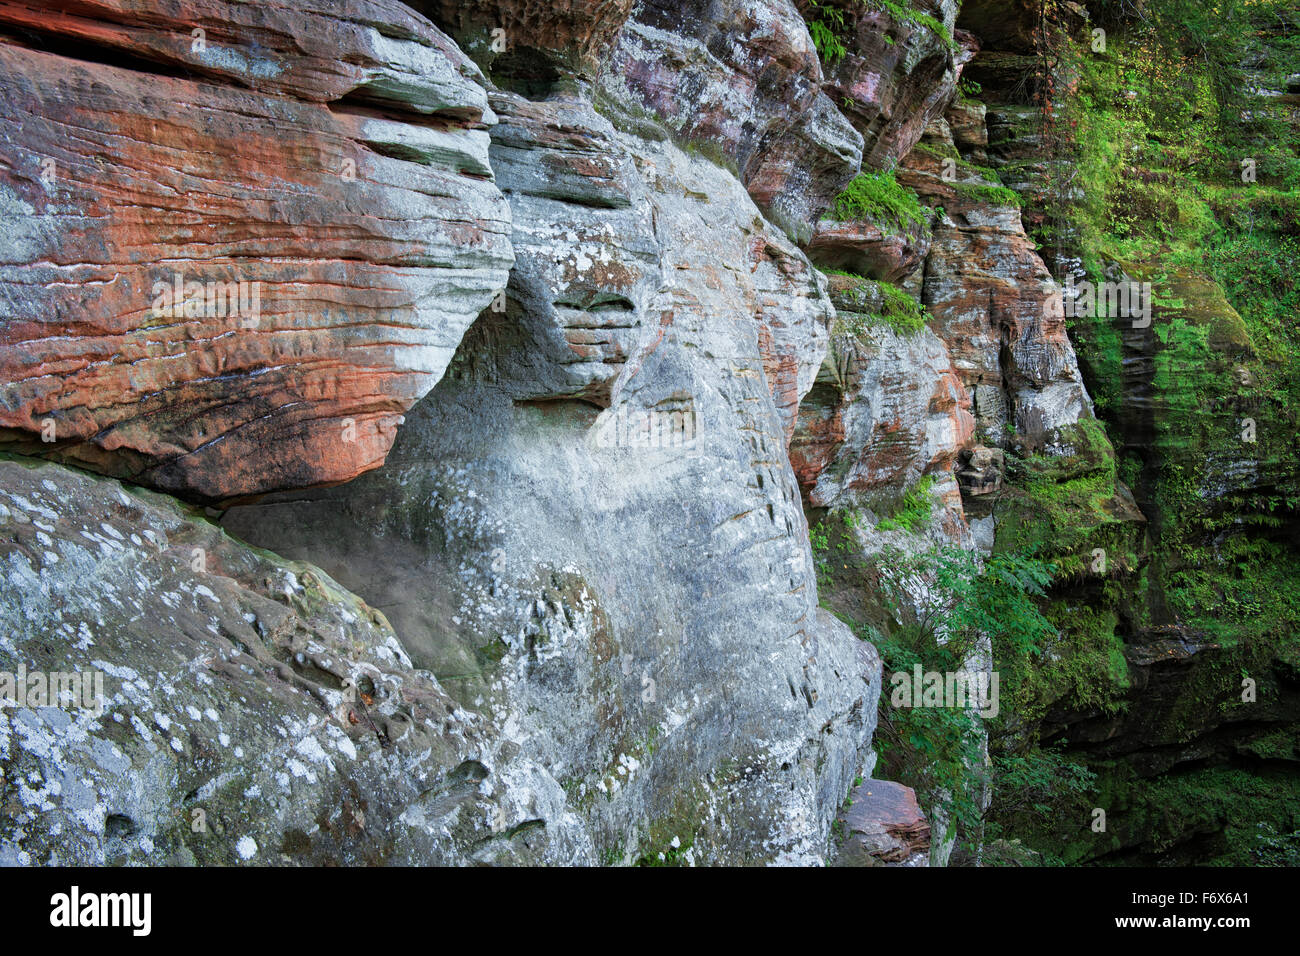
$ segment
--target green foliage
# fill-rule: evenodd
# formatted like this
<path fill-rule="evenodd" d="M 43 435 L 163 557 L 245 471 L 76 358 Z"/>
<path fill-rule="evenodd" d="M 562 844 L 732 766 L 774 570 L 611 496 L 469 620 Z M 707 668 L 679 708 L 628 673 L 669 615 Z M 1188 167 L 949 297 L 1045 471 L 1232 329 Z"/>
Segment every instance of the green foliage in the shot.
<path fill-rule="evenodd" d="M 820 19 L 811 19 L 807 24 L 810 35 L 824 65 L 830 67 L 845 56 L 847 49 L 827 21 Z M 840 11 L 831 11 L 837 14 Z"/>
<path fill-rule="evenodd" d="M 1038 826 L 1052 825 L 1076 807 L 1084 805 L 1086 795 L 1093 791 L 1097 777 L 1095 773 L 1069 759 L 1059 750 L 1033 748 L 1022 754 L 999 754 L 992 757 L 992 774 L 993 792 L 985 828 L 985 839 L 992 840 L 1011 830 L 1023 832 L 1027 821 Z M 1045 863 L 1063 862 L 1050 846 L 1043 853 Z"/>
<path fill-rule="evenodd" d="M 939 657 L 950 663 L 963 661 L 981 635 L 993 641 L 996 661 L 1039 653 L 1044 642 L 1056 635 L 1056 629 L 1042 616 L 1034 599 L 1043 596 L 1054 572 L 1050 564 L 1028 556 L 1008 553 L 995 554 L 982 561 L 974 552 L 947 546 L 918 554 L 905 554 L 889 548 L 879 562 L 880 582 L 885 595 L 912 628 L 913 648 L 943 639 Z M 925 589 L 929 597 L 920 608 L 902 613 L 920 580 L 928 583 Z"/>
<path fill-rule="evenodd" d="M 898 287 L 886 282 L 879 282 L 879 289 L 883 297 L 883 305 L 879 317 L 893 329 L 901 334 L 916 334 L 926 327 L 929 316 L 912 297 Z"/>
<path fill-rule="evenodd" d="M 896 511 L 890 516 L 881 519 L 878 526 L 881 530 L 900 530 L 910 533 L 915 533 L 930 523 L 933 516 L 934 504 L 932 490 L 936 479 L 928 474 L 923 476 L 911 488 L 906 491 Z M 909 297 L 904 296 L 908 302 L 914 304 Z"/>
<path fill-rule="evenodd" d="M 1300 857 L 1300 779 L 1278 768 L 1197 767 L 1151 778 L 1138 778 L 1127 764 L 1107 761 L 1092 767 L 1097 775 L 1089 800 L 1077 800 L 1035 834 L 1033 842 L 1063 847 L 1062 855 L 1067 863 L 1099 861 L 1129 864 L 1162 861 L 1187 864 L 1242 866 L 1294 866 Z M 1108 807 L 1106 834 L 1091 833 L 1086 825 L 1090 805 Z"/>
<path fill-rule="evenodd" d="M 836 576 L 836 572 L 849 570 L 850 562 L 857 566 L 855 556 L 857 545 L 853 532 L 858 520 L 856 514 L 851 511 L 836 511 L 810 523 L 809 538 L 820 588 L 831 586 Z"/>
<path fill-rule="evenodd" d="M 846 31 L 845 12 L 832 6 L 824 6 L 814 1 L 810 7 L 817 14 L 808 18 L 806 22 L 809 32 L 823 64 L 827 68 L 832 67 L 847 54 L 847 48 L 842 38 Z"/>
<path fill-rule="evenodd" d="M 978 844 L 982 823 L 981 795 L 987 783 L 976 716 L 964 708 L 923 707 L 889 708 L 882 706 L 874 742 L 880 761 L 880 773 L 913 786 L 933 823 L 937 823 L 935 809 L 948 821 L 947 832 L 936 837 L 957 835 L 970 848 Z M 902 657 L 886 657 L 886 668 L 891 671 L 911 671 Z"/>
<path fill-rule="evenodd" d="M 924 671 L 959 672 L 982 635 L 991 639 L 998 662 L 1003 654 L 1034 655 L 1056 630 L 1038 611 L 1035 602 L 1051 579 L 1051 569 L 1042 562 L 1016 555 L 995 555 L 981 564 L 973 553 L 957 548 L 944 548 L 911 555 L 889 548 L 876 563 L 881 590 L 896 621 L 886 634 L 874 636 L 888 672 L 910 673 L 917 664 Z M 981 834 L 983 816 L 981 795 L 990 782 L 981 754 L 977 718 L 965 708 L 922 707 L 892 708 L 887 690 L 883 692 L 876 745 L 889 774 L 916 787 L 926 807 L 939 806 L 953 831 L 973 847 Z M 919 590 L 924 595 L 918 608 L 914 602 Z"/>
<path fill-rule="evenodd" d="M 893 170 L 863 172 L 853 179 L 833 201 L 834 216 L 841 221 L 868 219 L 884 226 L 891 226 L 903 229 L 922 227 L 926 221 L 925 212 L 914 192 L 898 184 Z"/>

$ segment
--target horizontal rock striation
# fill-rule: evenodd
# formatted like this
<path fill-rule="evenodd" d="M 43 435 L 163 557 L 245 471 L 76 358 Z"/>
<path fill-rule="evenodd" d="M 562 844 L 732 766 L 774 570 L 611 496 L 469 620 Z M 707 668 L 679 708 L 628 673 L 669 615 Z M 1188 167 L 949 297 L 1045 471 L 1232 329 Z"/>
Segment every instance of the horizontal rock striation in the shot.
<path fill-rule="evenodd" d="M 32 43 L 0 47 L 5 102 L 0 135 L 11 147 L 0 173 L 0 382 L 0 441 L 23 452 L 45 455 L 196 499 L 211 500 L 346 480 L 382 462 L 405 410 L 437 382 L 469 323 L 504 284 L 512 261 L 508 209 L 492 180 L 486 128 L 493 120 L 477 69 L 438 30 L 395 1 L 367 3 L 345 16 L 326 4 L 303 3 L 266 12 L 247 4 L 212 2 L 182 19 L 132 4 L 67 3 L 37 13 L 25 3 L 0 3 L 0 22 Z"/>

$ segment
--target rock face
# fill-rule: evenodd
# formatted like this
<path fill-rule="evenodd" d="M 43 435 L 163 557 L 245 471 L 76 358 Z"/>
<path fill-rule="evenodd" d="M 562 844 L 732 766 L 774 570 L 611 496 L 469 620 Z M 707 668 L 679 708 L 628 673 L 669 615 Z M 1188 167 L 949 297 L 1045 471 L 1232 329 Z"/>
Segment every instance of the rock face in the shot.
<path fill-rule="evenodd" d="M 834 813 L 862 763 L 874 723 L 880 664 L 873 650 L 819 608 L 800 498 L 785 446 L 797 406 L 825 353 L 831 308 L 823 280 L 789 241 L 762 218 L 744 188 L 727 171 L 671 145 L 621 133 L 578 98 L 529 103 L 503 94 L 491 158 L 511 203 L 517 259 L 504 312 L 485 311 L 467 336 L 445 380 L 410 414 L 388 463 L 373 474 L 311 496 L 281 495 L 227 511 L 223 524 L 232 532 L 291 556 L 309 558 L 389 615 L 411 655 L 561 785 L 603 860 L 685 859 L 697 863 L 820 862 Z"/>
<path fill-rule="evenodd" d="M 327 865 L 594 862 L 591 843 L 565 808 L 565 794 L 544 770 L 519 757 L 481 718 L 458 705 L 431 675 L 414 668 L 385 617 L 344 591 L 320 570 L 249 549 L 166 498 L 55 466 L 0 462 L 0 674 L 27 674 L 25 706 L 0 708 L 0 750 L 4 803 L 0 819 L 0 865 L 267 864 Z M 83 707 L 41 706 L 36 673 L 89 678 Z"/>
<path fill-rule="evenodd" d="M 511 364 L 510 379 L 517 384 L 519 399 L 582 399 L 598 406 L 608 406 L 613 384 L 634 352 L 642 331 L 640 319 L 661 279 L 657 243 L 647 215 L 646 190 L 632 155 L 613 145 L 614 128 L 581 98 L 565 98 L 538 105 L 512 94 L 499 94 L 492 100 L 502 122 L 494 131 L 492 158 L 500 186 L 508 193 L 514 211 L 516 262 L 502 310 L 485 315 L 481 325 L 510 330 L 522 339 L 516 348 L 501 348 L 500 362 Z"/>
<path fill-rule="evenodd" d="M 1000 488 L 1003 445 L 1052 452 L 1060 429 L 1090 415 L 1054 286 L 1007 197 L 977 169 L 943 173 L 954 144 L 978 160 L 1000 115 L 951 101 L 975 39 L 955 29 L 956 0 L 854 6 L 838 31 L 844 55 L 820 58 L 807 26 L 824 8 L 781 0 L 450 4 L 439 0 L 146 3 L 136 0 L 0 1 L 0 84 L 9 108 L 0 120 L 0 446 L 0 544 L 0 670 L 102 674 L 103 712 L 27 704 L 0 712 L 0 863 L 807 864 L 827 862 L 844 796 L 870 765 L 882 666 L 877 652 L 822 607 L 803 506 L 865 514 L 850 543 L 860 557 L 946 545 L 991 548 L 992 529 L 973 536 L 963 503 Z M 868 779 L 855 791 L 838 862 L 911 866 L 944 859 L 909 788 Z M 861 168 L 895 168 L 931 209 L 915 228 L 820 218 Z M 219 509 L 220 527 L 162 492 Z M 927 312 L 884 320 L 899 302 Z"/>
<path fill-rule="evenodd" d="M 977 426 L 988 436 L 1002 436 L 1009 424 L 1024 447 L 1042 449 L 1052 446 L 1060 429 L 1091 415 L 1091 404 L 1080 375 L 1074 350 L 1066 333 L 1061 291 L 1025 234 L 1017 206 L 976 169 L 961 166 L 937 149 L 912 151 L 898 177 L 928 203 L 943 207 L 944 215 L 935 222 L 922 299 L 935 317 L 935 330 L 951 347 L 954 365 L 973 397 Z M 932 142 L 952 150 L 951 134 L 943 123 Z M 952 180 L 945 179 L 945 163 L 952 174 Z"/>
<path fill-rule="evenodd" d="M 829 605 L 854 619 L 893 625 L 927 619 L 946 598 L 931 575 L 910 576 L 884 606 L 872 582 L 887 554 L 920 555 L 940 547 L 991 553 L 998 533 L 988 497 L 1002 487 L 1005 447 L 1055 458 L 1073 453 L 1078 423 L 1093 413 L 1064 324 L 1062 296 L 1024 230 L 1015 196 L 989 172 L 959 158 L 956 141 L 975 159 L 989 141 L 985 111 L 972 103 L 950 110 L 947 98 L 923 111 L 932 121 L 910 141 L 895 178 L 930 207 L 926 224 L 907 229 L 873 222 L 819 222 L 808 251 L 816 263 L 892 284 L 894 298 L 912 296 L 925 307 L 926 328 L 890 324 L 884 302 L 860 290 L 885 287 L 847 276 L 831 278 L 839 320 L 815 387 L 802 405 L 791 453 L 809 507 L 837 512 L 847 531 L 838 546 L 848 560 L 834 559 L 823 594 Z M 881 828 L 860 822 L 846 847 L 851 857 L 872 866 L 881 852 L 902 859 L 926 859 L 903 844 L 884 842 Z M 945 836 L 929 848 L 929 862 L 942 866 L 954 848 L 956 834 L 948 830 L 947 794 L 929 793 L 927 806 Z M 976 642 L 961 668 L 988 678 L 994 666 L 991 646 L 986 638 Z M 986 808 L 992 796 L 972 766 L 970 801 Z M 986 746 L 980 743 L 972 760 L 987 760 Z"/>
<path fill-rule="evenodd" d="M 952 34 L 958 6 L 956 0 L 920 0 L 895 6 L 911 16 L 899 16 L 882 5 L 856 5 L 843 15 L 853 26 L 845 44 L 845 55 L 829 67 L 826 90 L 864 137 L 863 164 L 876 169 L 890 167 L 913 148 L 932 119 L 938 116 L 951 98 L 963 66 L 978 48 L 971 34 Z"/>
<path fill-rule="evenodd" d="M 790 453 L 812 507 L 831 507 L 871 499 L 892 498 L 927 473 L 949 482 L 959 453 L 971 444 L 974 427 L 969 397 L 953 367 L 945 344 L 928 328 L 909 334 L 880 323 L 835 335 L 813 391 L 800 407 L 800 426 Z M 840 297 L 842 326 L 852 322 L 856 314 L 843 309 L 844 299 Z"/>
<path fill-rule="evenodd" d="M 615 102 L 651 113 L 683 140 L 706 144 L 734 165 L 762 212 L 793 236 L 802 234 L 860 168 L 864 139 L 823 90 L 822 67 L 804 21 L 791 0 L 764 0 L 760 3 L 644 0 L 621 34 L 602 79 L 602 90 Z"/>
<path fill-rule="evenodd" d="M 193 498 L 209 500 L 345 480 L 382 463 L 405 410 L 437 382 L 469 323 L 505 283 L 511 260 L 508 209 L 492 181 L 486 127 L 493 119 L 477 69 L 437 29 L 394 0 L 366 2 L 344 16 L 331 4 L 297 3 L 265 15 L 252 5 L 213 1 L 183 18 L 116 3 L 0 4 L 0 24 L 37 30 L 45 49 L 0 48 L 6 110 L 0 130 L 11 156 L 0 176 L 0 305 L 0 438 L 11 448 L 64 460 Z M 89 41 L 107 56 L 131 57 L 132 70 L 69 59 Z"/>
<path fill-rule="evenodd" d="M 1012 440 L 1024 448 L 1058 453 L 1066 449 L 1060 430 L 1091 415 L 1091 406 L 1065 326 L 1061 293 L 1024 231 L 1014 197 L 978 168 L 958 159 L 950 125 L 940 118 L 929 126 L 925 142 L 905 156 L 897 178 L 933 208 L 929 224 L 901 228 L 871 221 L 820 220 L 808 252 L 823 267 L 849 270 L 914 291 L 926 308 L 930 328 L 903 336 L 878 319 L 867 321 L 868 331 L 836 336 L 815 388 L 803 405 L 791 456 L 812 507 L 852 507 L 904 489 L 925 473 L 933 476 L 953 540 L 965 541 L 963 507 L 953 476 L 962 457 L 967 487 L 990 491 L 994 477 L 968 461 L 978 439 L 996 446 Z M 864 324 L 860 312 L 879 312 L 879 303 L 857 301 L 859 280 L 835 275 L 831 280 L 842 328 Z M 969 105 L 948 113 L 959 119 L 963 143 L 988 142 L 983 110 Z"/>

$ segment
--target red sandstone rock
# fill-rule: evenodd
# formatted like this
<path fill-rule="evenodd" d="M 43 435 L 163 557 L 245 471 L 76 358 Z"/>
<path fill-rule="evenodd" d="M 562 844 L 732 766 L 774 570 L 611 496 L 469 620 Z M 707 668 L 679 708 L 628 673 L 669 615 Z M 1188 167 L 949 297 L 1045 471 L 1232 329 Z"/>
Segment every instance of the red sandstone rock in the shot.
<path fill-rule="evenodd" d="M 313 0 L 273 8 L 213 1 L 182 22 L 177 4 L 62 2 L 38 19 L 52 46 L 72 39 L 188 67 L 234 86 L 180 78 L 82 61 L 11 45 L 0 47 L 5 163 L 0 169 L 0 442 L 201 500 L 343 481 L 382 463 L 405 410 L 436 384 L 467 326 L 504 284 L 511 261 L 508 211 L 487 167 L 486 94 L 466 76 L 475 71 L 439 32 L 393 0 L 369 3 L 342 20 Z M 35 16 L 28 4 L 0 3 L 0 22 L 23 25 Z M 187 55 L 190 22 L 207 31 L 205 51 Z M 367 13 L 390 24 L 383 35 L 367 23 Z"/>
<path fill-rule="evenodd" d="M 943 115 L 949 125 L 954 143 L 963 156 L 978 164 L 986 164 L 988 160 L 987 150 L 989 141 L 986 118 L 987 108 L 983 103 L 961 99 L 949 104 Z"/>
<path fill-rule="evenodd" d="M 931 828 L 920 808 L 913 789 L 892 781 L 866 780 L 851 791 L 849 806 L 840 813 L 839 820 L 846 834 L 835 861 L 838 866 L 927 866 L 931 835 Z"/>
<path fill-rule="evenodd" d="M 405 110 L 478 121 L 486 104 L 484 91 L 473 81 L 482 78 L 479 69 L 444 35 L 400 0 L 292 0 L 276 4 L 207 0 L 0 0 L 0 24 L 23 29 L 33 46 L 58 52 L 74 43 L 91 59 L 111 60 L 115 54 L 139 58 L 145 70 L 152 63 L 265 94 L 284 94 L 311 102 L 333 102 L 347 95 L 366 102 L 390 104 Z"/>
<path fill-rule="evenodd" d="M 812 240 L 807 247 L 808 254 L 821 268 L 842 270 L 899 285 L 921 266 L 930 248 L 929 228 L 918 226 L 902 229 L 864 219 L 844 222 L 831 219 L 820 219 L 816 225 Z"/>

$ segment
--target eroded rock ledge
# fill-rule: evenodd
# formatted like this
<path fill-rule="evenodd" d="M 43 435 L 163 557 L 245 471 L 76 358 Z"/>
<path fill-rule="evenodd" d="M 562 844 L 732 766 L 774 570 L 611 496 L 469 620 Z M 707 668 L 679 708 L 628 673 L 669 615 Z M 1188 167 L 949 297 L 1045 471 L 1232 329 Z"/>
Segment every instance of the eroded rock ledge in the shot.
<path fill-rule="evenodd" d="M 346 480 L 381 463 L 406 409 L 438 381 L 469 323 L 504 284 L 512 262 L 508 209 L 492 180 L 486 128 L 494 121 L 480 72 L 445 35 L 396 0 L 339 4 L 303 2 L 272 8 L 214 0 L 183 12 L 141 3 L 0 3 L 0 79 L 7 108 L 0 127 L 8 152 L 0 176 L 0 306 L 0 438 L 9 448 L 53 457 L 189 497 L 210 500 Z"/>

